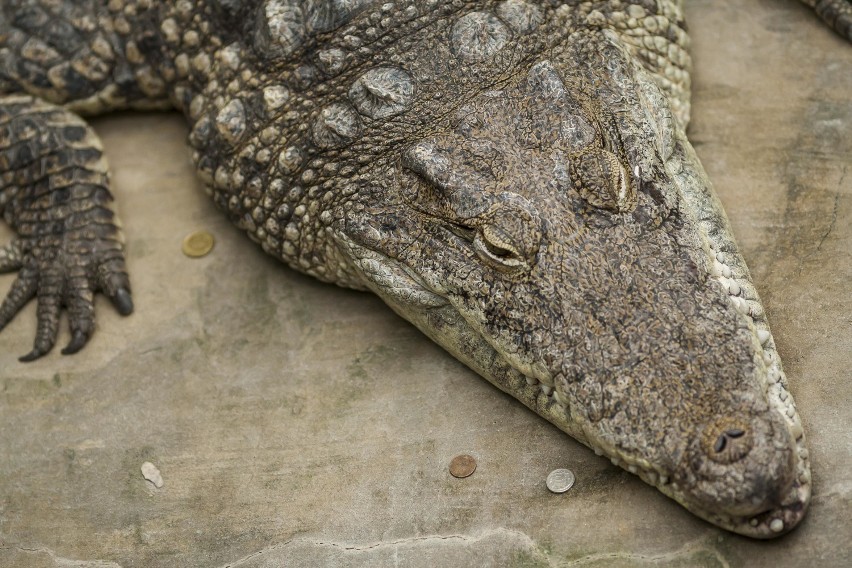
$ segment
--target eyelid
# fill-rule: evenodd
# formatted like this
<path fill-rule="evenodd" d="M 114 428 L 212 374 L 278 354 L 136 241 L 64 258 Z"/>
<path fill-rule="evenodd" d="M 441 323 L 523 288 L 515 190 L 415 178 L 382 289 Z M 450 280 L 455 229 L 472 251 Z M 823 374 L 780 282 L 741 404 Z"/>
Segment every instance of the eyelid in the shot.
<path fill-rule="evenodd" d="M 475 228 L 460 224 L 451 222 L 445 222 L 441 224 L 444 229 L 458 237 L 468 242 L 473 243 L 476 235 L 476 230 Z"/>
<path fill-rule="evenodd" d="M 499 256 L 490 251 L 482 238 L 478 235 L 474 242 L 474 247 L 476 251 L 482 259 L 498 268 L 511 268 L 511 269 L 523 267 L 527 265 L 527 263 L 513 254 L 512 256 Z"/>

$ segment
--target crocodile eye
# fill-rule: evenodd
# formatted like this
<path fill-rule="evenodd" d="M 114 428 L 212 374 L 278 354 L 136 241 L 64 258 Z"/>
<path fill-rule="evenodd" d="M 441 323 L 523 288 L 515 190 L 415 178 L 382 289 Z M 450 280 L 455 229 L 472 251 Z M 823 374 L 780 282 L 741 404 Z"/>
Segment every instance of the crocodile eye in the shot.
<path fill-rule="evenodd" d="M 615 154 L 605 149 L 591 149 L 574 155 L 571 162 L 571 176 L 573 184 L 581 197 L 594 207 L 620 213 L 631 211 L 637 204 L 636 188 L 633 179 Z"/>
<path fill-rule="evenodd" d="M 479 256 L 488 263 L 497 268 L 507 268 L 511 269 L 521 267 L 527 265 L 518 249 L 510 242 L 508 237 L 503 231 L 487 225 L 477 233 L 474 239 L 474 247 Z"/>

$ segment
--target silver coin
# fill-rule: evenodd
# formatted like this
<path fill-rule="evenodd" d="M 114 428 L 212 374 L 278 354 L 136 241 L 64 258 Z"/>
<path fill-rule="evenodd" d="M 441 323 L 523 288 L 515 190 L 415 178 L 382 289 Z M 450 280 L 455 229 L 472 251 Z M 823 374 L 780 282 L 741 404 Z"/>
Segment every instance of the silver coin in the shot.
<path fill-rule="evenodd" d="M 547 477 L 546 482 L 547 488 L 554 493 L 563 493 L 568 491 L 573 485 L 575 481 L 575 475 L 570 469 L 555 469 Z"/>

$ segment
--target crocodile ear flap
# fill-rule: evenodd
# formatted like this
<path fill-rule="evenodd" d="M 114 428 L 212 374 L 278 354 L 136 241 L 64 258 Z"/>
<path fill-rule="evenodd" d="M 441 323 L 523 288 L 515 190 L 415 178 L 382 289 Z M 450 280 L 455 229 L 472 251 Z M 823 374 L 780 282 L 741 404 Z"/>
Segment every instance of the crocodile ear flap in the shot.
<path fill-rule="evenodd" d="M 604 149 L 593 148 L 582 153 L 572 156 L 570 164 L 570 173 L 573 186 L 584 200 L 594 207 L 611 211 L 617 213 L 623 213 L 633 210 L 637 203 L 636 179 L 627 170 L 614 154 Z"/>

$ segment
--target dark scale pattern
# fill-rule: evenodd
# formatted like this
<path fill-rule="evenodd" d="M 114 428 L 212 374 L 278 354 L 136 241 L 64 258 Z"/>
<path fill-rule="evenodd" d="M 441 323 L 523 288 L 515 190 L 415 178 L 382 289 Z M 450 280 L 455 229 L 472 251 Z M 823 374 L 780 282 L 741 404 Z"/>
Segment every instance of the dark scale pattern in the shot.
<path fill-rule="evenodd" d="M 802 429 L 760 303 L 723 213 L 683 131 L 689 121 L 690 57 L 680 1 L 664 0 L 79 0 L 6 0 L 0 7 L 0 210 L 19 237 L 0 250 L 0 269 L 20 272 L 0 311 L 0 330 L 31 297 L 38 298 L 38 331 L 31 359 L 47 353 L 55 342 L 59 312 L 68 309 L 73 338 L 64 353 L 80 350 L 94 329 L 92 293 L 103 290 L 124 314 L 132 309 L 121 244 L 98 140 L 77 115 L 126 108 L 174 107 L 186 115 L 196 168 L 216 204 L 264 250 L 298 270 L 338 285 L 370 289 L 449 351 L 548 420 L 713 523 L 761 539 L 791 530 L 804 516 L 810 493 L 810 472 Z M 804 0 L 841 33 L 850 36 L 850 5 L 847 0 Z"/>
<path fill-rule="evenodd" d="M 121 108 L 156 108 L 167 106 L 166 82 L 151 66 L 151 58 L 160 51 L 158 37 L 150 31 L 156 14 L 151 2 L 140 1 L 132 3 L 110 2 L 105 6 L 97 0 L 86 0 L 79 2 L 42 2 L 34 0 L 11 0 L 0 6 L 0 91 L 5 93 L 25 91 L 56 103 L 64 104 L 82 113 L 90 114 Z"/>

